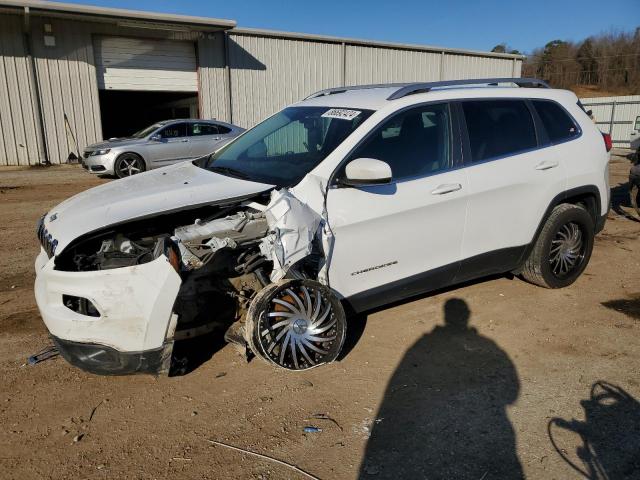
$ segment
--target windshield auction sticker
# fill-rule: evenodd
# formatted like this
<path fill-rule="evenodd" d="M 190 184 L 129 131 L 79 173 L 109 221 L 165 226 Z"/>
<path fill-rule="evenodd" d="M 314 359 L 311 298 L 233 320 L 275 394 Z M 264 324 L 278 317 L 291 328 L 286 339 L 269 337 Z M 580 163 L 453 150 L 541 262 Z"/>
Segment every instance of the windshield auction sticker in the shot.
<path fill-rule="evenodd" d="M 334 118 L 346 120 L 352 120 L 358 116 L 361 112 L 360 111 L 334 108 L 329 110 L 322 115 L 322 117 L 329 118 Z"/>

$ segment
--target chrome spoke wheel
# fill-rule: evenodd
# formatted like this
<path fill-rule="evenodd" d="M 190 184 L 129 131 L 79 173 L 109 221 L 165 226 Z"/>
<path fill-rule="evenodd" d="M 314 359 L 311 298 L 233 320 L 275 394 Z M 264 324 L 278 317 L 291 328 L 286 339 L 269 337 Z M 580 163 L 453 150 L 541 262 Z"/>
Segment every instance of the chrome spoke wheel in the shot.
<path fill-rule="evenodd" d="M 251 309 L 248 320 L 253 322 L 252 341 L 255 353 L 272 363 L 284 368 L 294 370 L 304 370 L 335 360 L 341 350 L 344 339 L 346 322 L 343 310 L 339 302 L 328 289 L 317 282 L 309 280 L 288 280 L 282 283 L 266 288 L 267 292 L 260 298 L 256 298 L 258 305 L 256 309 Z"/>
<path fill-rule="evenodd" d="M 118 160 L 117 173 L 119 177 L 131 176 L 144 171 L 144 166 L 141 159 L 135 156 L 124 156 Z"/>
<path fill-rule="evenodd" d="M 583 232 L 580 226 L 574 222 L 570 222 L 561 226 L 551 241 L 551 247 L 549 253 L 549 262 L 553 273 L 556 277 L 561 278 L 565 277 L 575 270 L 581 263 L 584 257 L 584 245 Z"/>

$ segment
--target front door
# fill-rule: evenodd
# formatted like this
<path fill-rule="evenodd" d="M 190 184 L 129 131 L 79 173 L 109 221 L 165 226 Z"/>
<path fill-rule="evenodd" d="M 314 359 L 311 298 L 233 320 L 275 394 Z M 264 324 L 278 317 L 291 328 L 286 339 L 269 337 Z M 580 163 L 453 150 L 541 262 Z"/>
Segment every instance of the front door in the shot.
<path fill-rule="evenodd" d="M 349 298 L 356 309 L 370 308 L 440 286 L 452 280 L 459 264 L 467 205 L 467 182 L 465 169 L 452 169 L 460 145 L 457 136 L 452 135 L 452 119 L 449 104 L 427 104 L 402 111 L 381 123 L 349 157 L 337 173 L 338 182 L 344 175 L 344 165 L 355 158 L 373 158 L 385 161 L 392 167 L 392 184 L 355 188 L 336 185 L 330 187 L 327 196 L 328 221 L 334 237 L 334 247 L 330 257 L 329 280 L 331 287 L 341 295 Z"/>
<path fill-rule="evenodd" d="M 176 161 L 185 160 L 189 158 L 189 139 L 187 135 L 187 123 L 176 123 L 165 127 L 157 133 L 161 137 L 157 140 L 149 140 L 146 147 L 148 160 L 151 161 L 154 167 L 164 166 Z"/>

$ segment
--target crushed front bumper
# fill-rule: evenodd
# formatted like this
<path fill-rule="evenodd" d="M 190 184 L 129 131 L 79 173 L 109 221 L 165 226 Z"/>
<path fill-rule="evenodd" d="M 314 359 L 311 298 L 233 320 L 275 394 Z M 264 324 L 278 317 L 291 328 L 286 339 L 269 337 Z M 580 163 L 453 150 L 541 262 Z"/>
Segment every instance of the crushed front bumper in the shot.
<path fill-rule="evenodd" d="M 54 258 L 50 259 L 42 249 L 36 260 L 35 296 L 43 320 L 64 358 L 72 364 L 87 371 L 101 374 L 164 373 L 168 370 L 177 318 L 172 311 L 181 283 L 180 277 L 169 263 L 166 257 L 162 256 L 151 262 L 134 266 L 108 270 L 81 272 L 70 272 L 54 270 Z M 79 297 L 94 306 L 93 315 L 81 314 L 64 305 L 63 296 Z"/>

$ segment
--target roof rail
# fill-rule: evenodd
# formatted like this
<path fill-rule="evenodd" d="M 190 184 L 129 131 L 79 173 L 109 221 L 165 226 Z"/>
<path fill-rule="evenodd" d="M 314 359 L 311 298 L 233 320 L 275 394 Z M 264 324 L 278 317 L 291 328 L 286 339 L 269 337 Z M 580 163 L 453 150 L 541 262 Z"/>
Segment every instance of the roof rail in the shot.
<path fill-rule="evenodd" d="M 513 83 L 519 87 L 538 88 L 551 88 L 548 84 L 541 80 L 533 78 L 487 78 L 483 79 L 448 80 L 444 81 L 406 84 L 389 96 L 386 100 L 393 100 L 401 98 L 411 94 L 428 92 L 435 88 L 463 86 L 468 85 L 497 85 L 500 83 Z"/>
<path fill-rule="evenodd" d="M 390 83 L 388 84 L 377 84 L 361 85 L 353 86 L 335 87 L 322 90 L 312 94 L 305 98 L 304 100 L 306 100 L 323 96 L 340 93 L 343 93 L 347 91 L 358 90 L 370 89 L 377 88 L 391 88 L 396 87 L 398 88 L 405 87 L 412 84 L 408 83 Z"/>
<path fill-rule="evenodd" d="M 483 79 L 450 80 L 431 82 L 377 84 L 337 87 L 331 88 L 319 91 L 308 96 L 304 100 L 355 90 L 360 90 L 378 88 L 399 88 L 386 100 L 394 100 L 411 94 L 427 92 L 434 88 L 451 87 L 469 85 L 496 85 L 500 83 L 513 83 L 519 87 L 540 88 L 551 88 L 548 84 L 541 80 L 533 78 L 487 78 Z"/>

